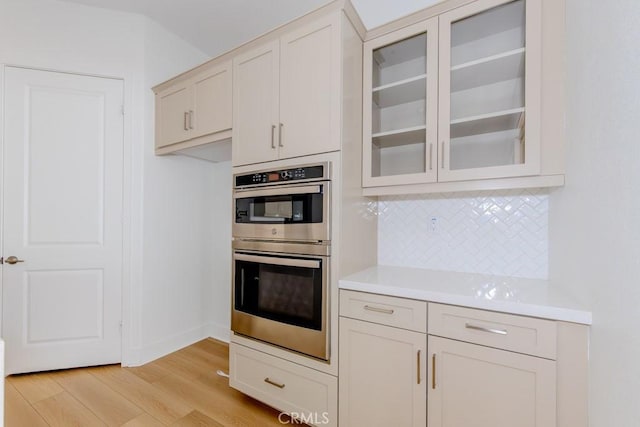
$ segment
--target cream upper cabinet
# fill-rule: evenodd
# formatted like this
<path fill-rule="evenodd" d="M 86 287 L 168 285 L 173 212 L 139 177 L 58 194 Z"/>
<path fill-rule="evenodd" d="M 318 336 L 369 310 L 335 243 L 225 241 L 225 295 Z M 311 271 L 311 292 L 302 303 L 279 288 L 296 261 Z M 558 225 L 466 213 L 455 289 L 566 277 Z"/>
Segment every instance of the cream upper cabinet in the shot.
<path fill-rule="evenodd" d="M 385 32 L 365 42 L 363 112 L 363 186 L 367 195 L 393 194 L 395 185 L 397 192 L 423 192 L 563 185 L 564 181 L 562 120 L 563 100 L 555 81 L 563 81 L 562 54 L 549 36 L 558 35 L 557 44 L 562 42 L 562 23 L 552 15 L 562 12 L 550 0 L 479 0 L 446 11 L 446 2 L 441 5 L 442 12 L 416 23 Z M 543 118 L 542 108 L 550 111 Z M 543 24 L 548 36 L 542 34 Z"/>
<path fill-rule="evenodd" d="M 440 15 L 440 59 L 439 138 L 441 142 L 439 181 L 448 181 L 535 175 L 540 174 L 540 22 L 541 2 L 537 0 L 481 0 Z"/>
<path fill-rule="evenodd" d="M 230 129 L 232 125 L 232 76 L 231 61 L 228 61 L 223 64 L 195 77 L 192 81 L 193 103 L 193 107 L 191 123 L 194 138 Z"/>
<path fill-rule="evenodd" d="M 191 91 L 188 83 L 183 83 L 169 88 L 162 92 L 156 95 L 156 148 L 164 147 L 170 145 L 189 139 L 190 128 L 189 127 L 189 113 L 192 109 L 191 98 Z"/>
<path fill-rule="evenodd" d="M 186 80 L 182 80 L 156 93 L 156 148 L 161 148 L 230 130 L 232 125 L 231 115 L 232 109 L 232 89 L 231 60 L 227 62 L 210 67 L 200 72 L 193 77 Z M 216 140 L 216 135 L 203 139 L 202 143 Z M 223 135 L 224 139 L 229 135 Z"/>
<path fill-rule="evenodd" d="M 234 58 L 234 73 L 236 81 L 234 92 L 233 164 L 235 166 L 339 150 L 340 146 L 340 44 L 337 15 L 329 15 L 284 35 L 278 39 Z"/>
<path fill-rule="evenodd" d="M 368 186 L 435 182 L 437 178 L 437 95 L 438 86 L 437 48 L 437 17 L 408 27 L 365 43 L 364 56 L 365 71 L 364 75 L 363 112 L 364 141 L 363 150 L 363 186 Z"/>
<path fill-rule="evenodd" d="M 339 353 L 339 426 L 425 426 L 427 414 L 427 378 L 426 355 L 427 345 L 426 324 L 426 302 L 413 300 L 341 290 L 340 294 Z"/>
<path fill-rule="evenodd" d="M 276 40 L 247 53 L 234 58 L 233 62 L 235 81 L 233 94 L 234 106 L 232 140 L 232 157 L 234 165 L 255 163 L 277 159 L 278 153 L 277 149 L 279 125 L 279 41 Z"/>

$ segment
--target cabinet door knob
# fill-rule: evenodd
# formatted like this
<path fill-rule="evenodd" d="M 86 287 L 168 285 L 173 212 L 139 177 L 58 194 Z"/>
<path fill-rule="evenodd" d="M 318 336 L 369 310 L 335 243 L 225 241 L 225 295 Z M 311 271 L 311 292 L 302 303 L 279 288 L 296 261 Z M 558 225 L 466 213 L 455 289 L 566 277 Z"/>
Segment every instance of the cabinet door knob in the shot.
<path fill-rule="evenodd" d="M 184 113 L 183 122 L 183 128 L 186 132 L 187 131 L 189 130 L 188 125 L 188 118 L 189 112 L 185 111 Z"/>
<path fill-rule="evenodd" d="M 283 147 L 284 146 L 283 143 L 282 130 L 284 125 L 282 124 L 284 123 L 280 123 L 279 126 L 279 132 L 278 143 L 279 147 Z"/>

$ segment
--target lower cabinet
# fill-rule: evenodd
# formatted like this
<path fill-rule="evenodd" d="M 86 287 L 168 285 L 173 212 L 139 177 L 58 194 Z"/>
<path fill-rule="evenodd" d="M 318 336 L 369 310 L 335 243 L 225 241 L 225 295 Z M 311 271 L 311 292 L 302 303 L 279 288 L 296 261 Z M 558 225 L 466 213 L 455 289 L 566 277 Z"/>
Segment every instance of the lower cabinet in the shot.
<path fill-rule="evenodd" d="M 339 374 L 339 426 L 381 426 L 426 426 L 427 392 L 426 352 L 427 348 L 426 321 L 426 302 L 347 291 L 341 291 L 340 299 Z"/>
<path fill-rule="evenodd" d="M 298 423 L 303 423 L 311 425 L 337 426 L 337 378 L 333 376 L 290 362 L 232 342 L 230 346 L 230 377 L 229 382 L 230 386 L 296 418 Z"/>
<path fill-rule="evenodd" d="M 443 338 L 429 336 L 428 341 L 430 358 L 429 371 L 428 412 L 428 427 L 552 427 L 556 425 L 556 365 L 555 361 Z"/>
<path fill-rule="evenodd" d="M 558 327 L 555 321 L 440 304 L 430 303 L 428 320 L 429 376 L 428 405 L 428 427 L 556 427 L 557 394 L 556 367 Z"/>

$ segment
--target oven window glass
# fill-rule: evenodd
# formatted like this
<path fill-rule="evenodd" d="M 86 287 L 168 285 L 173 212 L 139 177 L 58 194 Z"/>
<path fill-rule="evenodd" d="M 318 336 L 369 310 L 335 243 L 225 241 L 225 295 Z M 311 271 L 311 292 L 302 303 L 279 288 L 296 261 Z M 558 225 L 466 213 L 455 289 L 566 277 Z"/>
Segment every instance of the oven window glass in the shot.
<path fill-rule="evenodd" d="M 322 320 L 322 259 L 318 268 L 297 267 L 235 260 L 235 309 L 257 316 L 310 329 L 321 330 Z"/>
<path fill-rule="evenodd" d="M 268 224 L 317 223 L 323 223 L 323 195 L 319 193 L 314 194 L 304 194 L 242 198 L 236 199 L 236 223 L 264 223 Z"/>

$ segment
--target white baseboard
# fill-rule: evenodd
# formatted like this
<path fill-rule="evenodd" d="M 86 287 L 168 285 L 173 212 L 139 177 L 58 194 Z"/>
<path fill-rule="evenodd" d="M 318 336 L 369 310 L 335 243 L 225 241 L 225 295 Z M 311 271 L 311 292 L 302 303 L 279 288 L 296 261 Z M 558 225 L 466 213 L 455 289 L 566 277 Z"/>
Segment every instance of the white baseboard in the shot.
<path fill-rule="evenodd" d="M 224 325 L 220 324 L 210 323 L 208 326 L 209 330 L 207 331 L 209 332 L 208 336 L 215 339 L 228 343 L 230 342 L 230 329 L 229 325 Z"/>
<path fill-rule="evenodd" d="M 122 359 L 122 366 L 128 366 L 130 367 L 143 365 L 206 338 L 212 336 L 210 332 L 212 329 L 212 324 L 206 324 L 199 327 L 166 338 L 153 344 L 136 349 L 131 349 L 126 352 L 127 356 L 127 360 Z M 213 337 L 217 339 L 223 338 Z"/>

